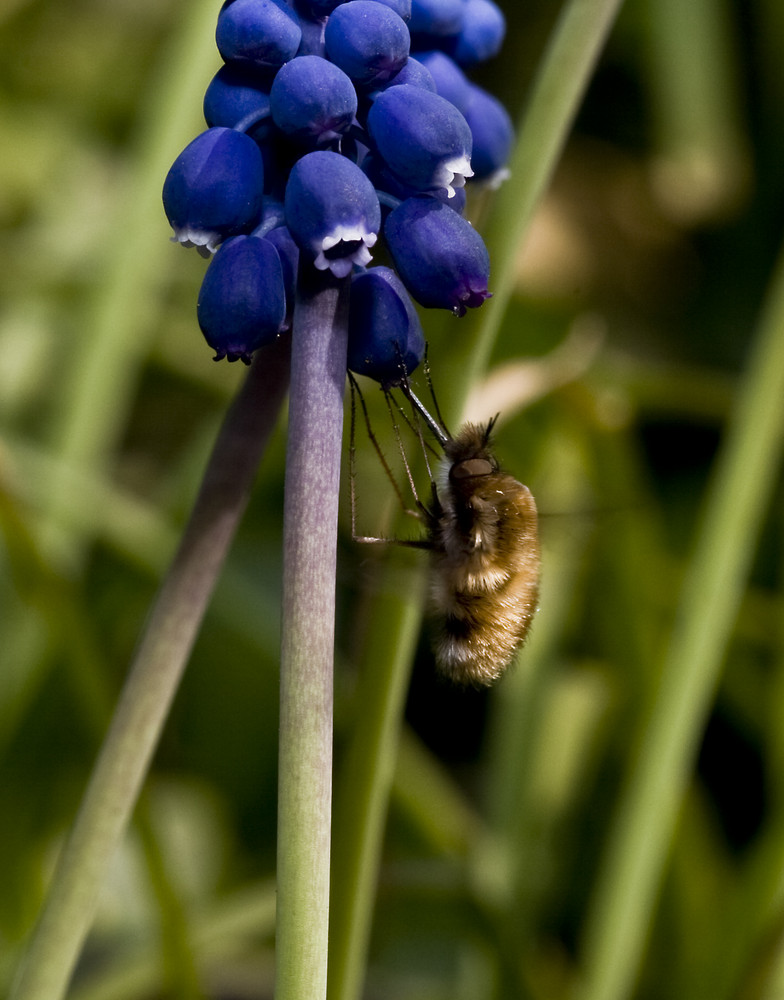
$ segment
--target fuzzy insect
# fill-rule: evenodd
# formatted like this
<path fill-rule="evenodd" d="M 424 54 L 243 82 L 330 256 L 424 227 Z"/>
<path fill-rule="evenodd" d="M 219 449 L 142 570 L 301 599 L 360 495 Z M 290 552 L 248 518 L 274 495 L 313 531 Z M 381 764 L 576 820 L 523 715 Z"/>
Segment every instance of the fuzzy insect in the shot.
<path fill-rule="evenodd" d="M 492 447 L 492 433 L 497 417 L 485 425 L 465 424 L 454 438 L 433 418 L 405 381 L 400 387 L 441 445 L 444 457 L 432 485 L 429 505 L 416 500 L 427 529 L 427 538 L 399 543 L 431 551 L 430 596 L 434 654 L 439 670 L 456 683 L 487 687 L 501 676 L 525 640 L 537 607 L 540 564 L 536 505 L 529 489 L 500 467 Z"/>
<path fill-rule="evenodd" d="M 484 425 L 465 424 L 456 435 L 443 441 L 444 457 L 430 506 L 424 511 L 431 545 L 431 604 L 434 632 L 434 652 L 438 668 L 455 682 L 487 686 L 499 678 L 525 640 L 537 607 L 540 560 L 537 526 L 537 510 L 530 490 L 500 468 L 490 444 L 495 419 Z"/>

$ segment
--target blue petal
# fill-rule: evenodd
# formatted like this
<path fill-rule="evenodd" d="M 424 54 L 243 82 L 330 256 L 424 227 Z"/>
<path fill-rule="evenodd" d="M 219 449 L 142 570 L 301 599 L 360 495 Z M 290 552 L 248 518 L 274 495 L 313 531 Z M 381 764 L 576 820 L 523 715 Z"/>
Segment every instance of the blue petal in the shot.
<path fill-rule="evenodd" d="M 391 268 L 381 266 L 359 272 L 352 276 L 349 313 L 348 368 L 355 373 L 368 376 L 387 386 L 397 383 L 416 368 L 424 357 L 425 341 L 417 313 L 401 281 Z"/>
<path fill-rule="evenodd" d="M 409 199 L 392 211 L 385 222 L 384 236 L 396 268 L 407 289 L 420 304 L 426 307 L 445 308 L 463 316 L 467 308 L 479 307 L 488 296 L 489 257 L 482 238 L 465 219 L 436 199 L 417 195 Z"/>
<path fill-rule="evenodd" d="M 216 361 L 225 357 L 230 361 L 242 360 L 247 362 L 255 349 L 275 340 L 284 322 L 286 310 L 283 270 L 278 252 L 270 241 L 252 236 L 236 236 L 222 245 L 207 269 L 199 295 L 197 307 L 198 321 L 207 342 L 216 352 Z"/>
<path fill-rule="evenodd" d="M 258 220 L 262 205 L 263 175 L 262 157 L 258 147 L 246 134 L 222 127 L 213 127 L 198 135 L 176 159 L 168 174 L 163 186 L 163 200 L 165 211 L 175 233 L 174 240 L 186 246 L 196 246 L 206 255 L 214 251 L 217 244 L 228 237 L 252 229 Z"/>
<path fill-rule="evenodd" d="M 283 132 L 311 145 L 334 140 L 349 128 L 357 111 L 357 98 L 353 83 L 341 69 L 328 61 L 314 54 L 294 58 L 279 70 L 272 85 L 270 98 L 273 120 Z"/>
<path fill-rule="evenodd" d="M 223 60 L 243 60 L 262 66 L 279 67 L 295 56 L 300 44 L 302 33 L 295 14 L 282 0 L 232 0 L 222 6 L 218 18 L 216 32 L 216 43 Z"/>
<path fill-rule="evenodd" d="M 472 139 L 470 129 L 460 112 L 447 100 L 428 91 L 408 85 L 389 88 L 377 97 L 368 114 L 367 121 L 368 130 L 380 154 L 389 167 L 401 180 L 420 191 L 444 189 L 453 197 L 455 188 L 462 187 L 473 172 L 470 163 Z"/>
<path fill-rule="evenodd" d="M 330 60 L 336 64 L 357 84 L 367 86 L 389 79 L 397 73 L 407 61 L 410 45 L 410 36 L 406 24 L 394 10 L 375 0 L 352 0 L 336 8 L 327 23 L 325 31 L 326 52 Z"/>
<path fill-rule="evenodd" d="M 373 185 L 357 165 L 342 155 L 328 151 L 316 151 L 304 155 L 292 168 L 286 188 L 284 204 L 288 228 L 299 247 L 310 254 L 318 270 L 329 270 L 337 277 L 346 277 L 355 265 L 364 266 L 372 259 L 369 250 L 376 242 L 380 226 L 380 206 Z"/>
<path fill-rule="evenodd" d="M 252 118 L 258 123 L 253 128 L 253 136 L 257 141 L 268 134 L 270 118 L 269 83 L 268 73 L 246 63 L 226 63 L 218 70 L 206 90 L 203 103 L 204 116 L 208 126 L 220 126 L 234 128 Z M 240 131 L 248 131 L 250 125 L 244 124 Z"/>
<path fill-rule="evenodd" d="M 463 28 L 450 51 L 456 61 L 464 66 L 470 66 L 488 59 L 497 54 L 502 44 L 506 30 L 505 18 L 500 8 L 491 0 L 464 0 Z"/>

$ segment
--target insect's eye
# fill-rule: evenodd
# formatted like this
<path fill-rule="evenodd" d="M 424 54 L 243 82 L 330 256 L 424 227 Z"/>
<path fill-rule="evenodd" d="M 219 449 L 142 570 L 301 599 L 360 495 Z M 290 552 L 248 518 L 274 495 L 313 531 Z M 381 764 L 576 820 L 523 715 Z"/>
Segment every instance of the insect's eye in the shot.
<path fill-rule="evenodd" d="M 450 478 L 455 479 L 462 479 L 489 475 L 494 471 L 492 463 L 486 459 L 475 458 L 473 459 L 468 459 L 453 465 L 450 471 Z"/>

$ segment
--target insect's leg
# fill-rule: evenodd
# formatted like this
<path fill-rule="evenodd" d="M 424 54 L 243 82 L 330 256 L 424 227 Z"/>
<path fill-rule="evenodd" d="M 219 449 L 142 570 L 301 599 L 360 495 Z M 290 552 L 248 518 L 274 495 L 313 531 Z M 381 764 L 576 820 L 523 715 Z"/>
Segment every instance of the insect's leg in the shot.
<path fill-rule="evenodd" d="M 435 412 L 438 423 L 448 438 L 452 437 L 445 423 L 439 406 L 432 379 L 432 374 L 429 362 L 429 347 L 426 343 L 425 348 L 425 353 L 423 361 L 423 368 L 430 396 Z M 442 444 L 445 442 L 439 438 Z"/>
<path fill-rule="evenodd" d="M 356 448 L 355 444 L 356 424 L 356 399 L 359 398 L 368 437 L 404 512 L 412 516 L 420 517 L 419 512 L 409 509 L 399 485 L 384 455 L 380 445 L 372 429 L 366 403 L 361 388 L 351 372 L 347 372 L 351 389 L 350 460 L 350 499 L 352 536 L 353 540 L 366 543 L 383 543 L 396 542 L 396 539 L 357 535 L 356 527 Z"/>

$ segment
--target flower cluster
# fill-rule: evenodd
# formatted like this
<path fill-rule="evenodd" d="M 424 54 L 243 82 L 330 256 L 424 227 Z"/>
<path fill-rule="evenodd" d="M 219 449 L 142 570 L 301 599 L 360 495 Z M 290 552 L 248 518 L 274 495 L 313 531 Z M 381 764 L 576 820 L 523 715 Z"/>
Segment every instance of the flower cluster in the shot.
<path fill-rule="evenodd" d="M 203 98 L 207 128 L 178 156 L 165 181 L 162 200 L 177 241 L 212 259 L 200 290 L 197 318 L 216 359 L 249 361 L 252 352 L 289 327 L 299 262 L 351 280 L 349 367 L 388 384 L 403 367 L 410 372 L 422 358 L 425 342 L 410 295 L 422 306 L 444 308 L 460 316 L 488 298 L 489 259 L 482 239 L 463 216 L 466 179 L 493 183 L 502 177 L 513 139 L 510 119 L 498 101 L 470 81 L 463 70 L 495 54 L 505 34 L 503 15 L 492 0 L 226 0 L 219 13 L 215 40 L 224 61 Z M 380 236 L 393 267 L 369 266 Z"/>

